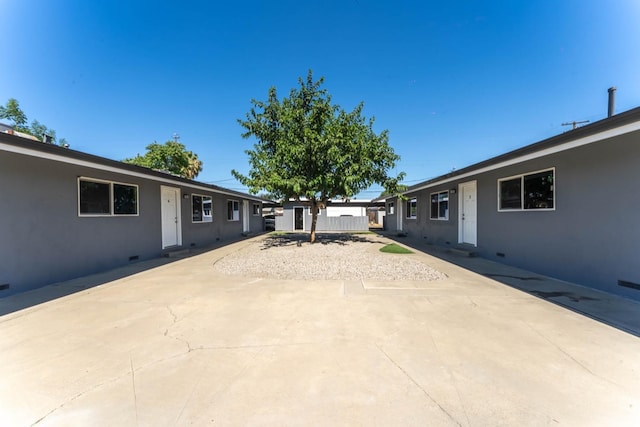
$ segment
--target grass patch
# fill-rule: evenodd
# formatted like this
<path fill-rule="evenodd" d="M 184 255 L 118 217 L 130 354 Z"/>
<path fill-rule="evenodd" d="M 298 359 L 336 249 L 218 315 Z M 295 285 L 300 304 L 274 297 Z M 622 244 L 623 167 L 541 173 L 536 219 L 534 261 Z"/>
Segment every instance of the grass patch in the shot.
<path fill-rule="evenodd" d="M 414 252 L 406 248 L 395 243 L 391 243 L 381 248 L 380 251 L 385 253 L 402 254 L 410 254 Z"/>

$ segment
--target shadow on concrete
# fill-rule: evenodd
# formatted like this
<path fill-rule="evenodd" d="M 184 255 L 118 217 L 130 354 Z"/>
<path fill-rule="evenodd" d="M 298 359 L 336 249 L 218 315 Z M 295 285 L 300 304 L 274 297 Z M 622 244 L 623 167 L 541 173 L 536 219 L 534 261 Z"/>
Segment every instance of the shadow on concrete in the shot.
<path fill-rule="evenodd" d="M 460 251 L 453 248 L 445 247 L 429 244 L 426 241 L 404 235 L 398 236 L 391 233 L 381 233 L 379 234 L 417 250 L 486 277 L 493 279 L 498 282 L 593 319 L 633 335 L 640 337 L 640 302 L 577 284 L 556 279 L 493 261 L 477 256 L 463 256 L 464 251 Z"/>
<path fill-rule="evenodd" d="M 338 245 L 343 246 L 352 243 L 375 243 L 377 234 L 371 233 L 362 234 L 348 233 L 317 233 L 316 238 L 316 244 L 329 245 Z M 310 236 L 309 233 L 278 233 L 267 236 L 263 242 L 261 250 L 266 250 L 274 247 L 297 246 L 301 246 L 309 243 Z"/>
<path fill-rule="evenodd" d="M 189 248 L 188 251 L 181 250 L 179 255 L 174 257 L 170 256 L 160 257 L 136 262 L 109 270 L 56 283 L 46 284 L 41 287 L 27 291 L 13 294 L 0 298 L 0 316 L 9 314 L 83 291 L 140 273 L 187 258 L 199 255 L 205 252 L 219 248 L 246 239 L 242 238 L 222 241 L 206 246 Z"/>

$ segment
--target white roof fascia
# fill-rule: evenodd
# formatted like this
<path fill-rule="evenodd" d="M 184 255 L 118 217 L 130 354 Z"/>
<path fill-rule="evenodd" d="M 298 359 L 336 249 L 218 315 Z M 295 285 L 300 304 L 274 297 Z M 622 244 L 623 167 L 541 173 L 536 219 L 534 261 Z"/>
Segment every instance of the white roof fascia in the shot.
<path fill-rule="evenodd" d="M 603 140 L 639 130 L 640 130 L 640 121 L 622 126 L 578 139 L 532 153 L 487 166 L 479 169 L 475 169 L 471 171 L 444 179 L 432 182 L 423 186 L 417 187 L 401 194 L 408 194 L 450 182 L 459 180 L 471 176 L 527 161 L 579 147 Z"/>
<path fill-rule="evenodd" d="M 96 169 L 150 180 L 175 185 L 179 185 L 188 187 L 202 191 L 212 192 L 240 198 L 240 194 L 218 190 L 192 183 L 187 183 L 166 178 L 146 174 L 88 161 L 84 160 L 74 159 L 67 157 L 16 146 L 0 142 L 0 150 L 35 157 Z M 241 195 L 251 200 L 262 201 L 262 199 L 248 195 Z"/>

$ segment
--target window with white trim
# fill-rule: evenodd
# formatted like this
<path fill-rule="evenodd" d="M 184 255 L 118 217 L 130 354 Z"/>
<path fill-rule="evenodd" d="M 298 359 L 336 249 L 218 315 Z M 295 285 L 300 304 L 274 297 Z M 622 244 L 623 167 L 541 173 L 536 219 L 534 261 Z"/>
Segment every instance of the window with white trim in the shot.
<path fill-rule="evenodd" d="M 414 219 L 417 218 L 417 198 L 413 198 L 406 201 L 406 218 L 410 219 Z"/>
<path fill-rule="evenodd" d="M 555 209 L 555 168 L 504 178 L 498 180 L 498 211 L 504 211 L 537 210 L 551 210 Z"/>
<path fill-rule="evenodd" d="M 213 221 L 212 210 L 212 197 L 202 195 L 192 194 L 192 222 L 197 223 L 204 223 Z"/>
<path fill-rule="evenodd" d="M 321 210 L 318 206 L 316 209 L 317 216 L 320 216 L 321 214 Z M 311 215 L 313 214 L 313 211 L 310 205 L 308 209 L 308 214 Z"/>
<path fill-rule="evenodd" d="M 394 202 L 389 202 L 387 205 L 387 214 L 391 215 L 395 214 L 395 207 Z"/>
<path fill-rule="evenodd" d="M 259 203 L 254 203 L 252 206 L 252 212 L 254 216 L 258 216 L 261 215 L 261 207 Z"/>
<path fill-rule="evenodd" d="M 449 206 L 449 190 L 433 193 L 431 193 L 430 214 L 430 219 L 435 220 L 448 220 Z"/>
<path fill-rule="evenodd" d="M 80 177 L 78 180 L 78 210 L 79 216 L 138 216 L 138 186 L 136 185 Z"/>
<path fill-rule="evenodd" d="M 239 221 L 239 202 L 236 200 L 228 200 L 227 203 L 227 220 L 232 221 Z"/>

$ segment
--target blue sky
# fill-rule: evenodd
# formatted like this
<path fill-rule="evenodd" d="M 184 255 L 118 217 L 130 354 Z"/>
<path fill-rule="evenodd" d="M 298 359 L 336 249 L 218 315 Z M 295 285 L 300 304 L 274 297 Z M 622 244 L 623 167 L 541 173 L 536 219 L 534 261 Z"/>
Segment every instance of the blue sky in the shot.
<path fill-rule="evenodd" d="M 236 122 L 251 109 L 250 99 L 265 99 L 271 85 L 284 97 L 311 68 L 317 78 L 322 76 L 334 102 L 349 110 L 363 100 L 367 117 L 376 116 L 375 130 L 389 129 L 391 146 L 402 157 L 395 172 L 404 171 L 409 185 L 566 131 L 562 122 L 603 119 L 607 112 L 607 88 L 617 86 L 616 112 L 640 106 L 640 4 L 637 0 L 439 1 L 183 1 L 0 0 L 0 53 L 0 103 L 15 97 L 30 120 L 37 119 L 67 139 L 73 149 L 119 160 L 144 152 L 147 144 L 169 140 L 174 134 L 205 163 L 198 180 L 244 191 L 231 176 L 230 170 L 248 171 L 246 151 L 254 141 L 241 139 L 242 128 Z M 360 199 L 378 196 L 379 186 L 360 194 Z"/>

